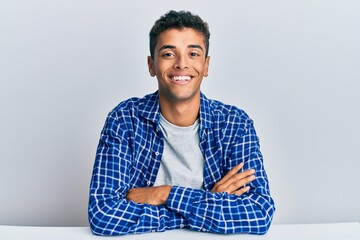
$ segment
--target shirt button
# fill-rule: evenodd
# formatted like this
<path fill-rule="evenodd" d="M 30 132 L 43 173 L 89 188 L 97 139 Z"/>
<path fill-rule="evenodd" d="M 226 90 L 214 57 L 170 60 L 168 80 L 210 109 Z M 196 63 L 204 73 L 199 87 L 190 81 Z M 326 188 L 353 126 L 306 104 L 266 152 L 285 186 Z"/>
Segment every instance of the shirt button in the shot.
<path fill-rule="evenodd" d="M 202 228 L 202 231 L 204 232 L 208 231 L 204 228 Z"/>
<path fill-rule="evenodd" d="M 180 228 L 184 228 L 184 224 L 180 224 Z"/>
<path fill-rule="evenodd" d="M 148 180 L 147 185 L 150 185 L 152 183 L 149 181 Z"/>
<path fill-rule="evenodd" d="M 159 152 L 155 152 L 155 155 L 158 156 L 159 154 Z"/>
<path fill-rule="evenodd" d="M 152 232 L 155 232 L 155 230 L 152 230 Z"/>

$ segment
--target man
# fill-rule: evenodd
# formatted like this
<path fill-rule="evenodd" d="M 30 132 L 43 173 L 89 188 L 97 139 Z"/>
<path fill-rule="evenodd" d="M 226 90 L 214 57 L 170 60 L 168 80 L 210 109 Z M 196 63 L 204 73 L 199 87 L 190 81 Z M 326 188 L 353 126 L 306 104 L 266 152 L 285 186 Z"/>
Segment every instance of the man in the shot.
<path fill-rule="evenodd" d="M 150 54 L 148 64 L 150 75 L 158 80 L 158 91 L 143 98 L 133 98 L 120 103 L 108 116 L 99 143 L 90 187 L 89 220 L 93 233 L 100 235 L 115 235 L 161 231 L 182 228 L 187 228 L 198 231 L 221 233 L 241 233 L 264 234 L 269 228 L 275 208 L 269 191 L 269 187 L 257 136 L 251 119 L 241 110 L 214 100 L 208 100 L 200 90 L 202 79 L 207 76 L 210 58 L 208 54 L 210 34 L 206 23 L 199 17 L 183 11 L 177 12 L 171 11 L 157 20 L 150 33 Z"/>

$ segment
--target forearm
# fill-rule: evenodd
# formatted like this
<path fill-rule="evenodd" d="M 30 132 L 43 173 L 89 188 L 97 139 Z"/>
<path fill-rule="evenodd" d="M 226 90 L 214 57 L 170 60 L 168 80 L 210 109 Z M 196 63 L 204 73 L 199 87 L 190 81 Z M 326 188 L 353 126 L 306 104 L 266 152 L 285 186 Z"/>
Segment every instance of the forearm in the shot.
<path fill-rule="evenodd" d="M 166 206 L 175 212 L 179 213 L 189 220 L 190 228 L 199 231 L 222 233 L 243 233 L 262 234 L 266 233 L 270 225 L 274 211 L 273 201 L 269 195 L 261 195 L 250 192 L 241 196 L 225 193 L 211 193 L 210 191 L 198 190 L 180 187 L 173 187 L 170 193 Z"/>
<path fill-rule="evenodd" d="M 126 197 L 129 201 L 133 201 L 137 203 L 144 204 L 148 204 L 157 206 L 161 205 L 165 205 L 172 187 L 168 185 L 164 185 L 160 186 L 143 188 L 133 188 L 128 191 L 126 195 Z"/>
<path fill-rule="evenodd" d="M 101 235 L 122 235 L 132 233 L 142 233 L 154 231 L 162 231 L 179 228 L 189 225 L 188 224 L 187 220 L 178 213 L 176 213 L 170 210 L 165 206 L 155 206 L 147 204 L 140 204 L 124 199 L 119 199 L 108 197 L 91 196 L 89 207 L 89 218 L 90 226 L 94 234 Z"/>

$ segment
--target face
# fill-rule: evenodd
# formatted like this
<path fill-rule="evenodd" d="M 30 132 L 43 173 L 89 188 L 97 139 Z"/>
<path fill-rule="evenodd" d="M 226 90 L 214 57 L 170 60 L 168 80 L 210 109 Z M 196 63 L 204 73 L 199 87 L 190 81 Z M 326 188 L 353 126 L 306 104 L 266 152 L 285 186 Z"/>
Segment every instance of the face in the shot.
<path fill-rule="evenodd" d="M 148 57 L 149 72 L 152 77 L 156 76 L 158 81 L 160 101 L 166 101 L 170 103 L 188 102 L 200 100 L 200 87 L 203 77 L 208 75 L 208 69 L 210 57 L 205 57 L 206 53 L 206 49 L 203 35 L 192 28 L 185 28 L 180 30 L 176 29 L 171 29 L 161 33 L 156 44 L 154 54 L 154 59 Z"/>

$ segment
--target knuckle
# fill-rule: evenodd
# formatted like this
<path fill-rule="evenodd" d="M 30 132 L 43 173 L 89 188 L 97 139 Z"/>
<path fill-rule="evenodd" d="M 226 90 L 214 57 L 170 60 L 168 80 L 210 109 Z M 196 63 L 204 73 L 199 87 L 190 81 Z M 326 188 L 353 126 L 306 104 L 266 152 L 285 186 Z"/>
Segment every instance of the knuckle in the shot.
<path fill-rule="evenodd" d="M 223 192 L 225 190 L 224 186 L 221 185 L 219 186 L 215 189 L 219 192 Z"/>
<path fill-rule="evenodd" d="M 238 189 L 241 185 L 241 182 L 239 181 L 235 181 L 237 182 L 232 183 L 232 185 L 231 185 L 234 190 Z"/>
<path fill-rule="evenodd" d="M 240 173 L 236 175 L 236 179 L 239 180 L 241 180 L 243 177 L 244 176 Z"/>
<path fill-rule="evenodd" d="M 245 180 L 245 178 L 238 178 L 236 182 L 237 186 L 242 186 L 244 184 Z"/>

